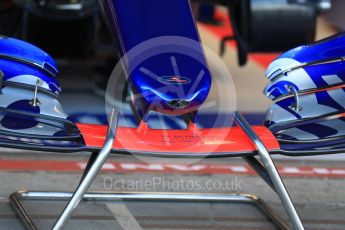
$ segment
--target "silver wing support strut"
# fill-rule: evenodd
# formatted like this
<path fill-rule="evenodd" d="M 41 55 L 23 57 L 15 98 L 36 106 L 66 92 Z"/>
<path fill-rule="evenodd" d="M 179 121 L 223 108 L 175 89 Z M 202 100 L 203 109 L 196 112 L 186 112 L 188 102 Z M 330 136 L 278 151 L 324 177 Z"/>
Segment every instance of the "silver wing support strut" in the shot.
<path fill-rule="evenodd" d="M 261 200 L 255 196 L 248 195 L 218 194 L 173 193 L 175 194 L 163 193 L 87 193 L 87 191 L 105 163 L 110 153 L 116 134 L 116 130 L 118 123 L 118 111 L 114 109 L 112 113 L 105 142 L 100 152 L 96 154 L 92 154 L 77 189 L 73 193 L 67 192 L 38 192 L 30 191 L 13 193 L 10 197 L 10 201 L 16 212 L 20 217 L 27 228 L 33 230 L 38 229 L 23 206 L 22 201 L 28 201 L 32 200 L 43 201 L 68 201 L 68 203 L 56 222 L 52 229 L 57 230 L 63 229 L 77 207 L 81 200 L 88 201 L 117 201 L 122 199 L 132 201 L 180 201 L 203 201 L 207 202 L 209 201 L 229 203 L 243 203 L 252 204 L 265 214 L 279 229 L 289 229 L 288 225 L 270 208 Z M 294 230 L 304 230 L 303 225 L 293 204 L 285 186 L 268 151 L 258 136 L 253 130 L 241 113 L 235 112 L 233 115 L 237 123 L 244 131 L 256 147 L 261 163 L 253 156 L 242 156 L 247 163 L 251 166 L 278 195 L 288 215 Z"/>

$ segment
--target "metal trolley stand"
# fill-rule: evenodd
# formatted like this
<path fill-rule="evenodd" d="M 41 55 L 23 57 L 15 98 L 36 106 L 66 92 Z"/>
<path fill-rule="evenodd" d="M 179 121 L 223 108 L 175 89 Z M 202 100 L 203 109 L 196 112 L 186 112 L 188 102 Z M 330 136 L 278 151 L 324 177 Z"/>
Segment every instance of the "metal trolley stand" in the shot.
<path fill-rule="evenodd" d="M 32 200 L 43 201 L 65 201 L 70 200 L 52 229 L 56 230 L 63 229 L 77 207 L 81 200 L 88 201 L 116 201 L 120 200 L 133 201 L 174 201 L 178 202 L 199 201 L 230 202 L 253 204 L 261 210 L 279 229 L 289 229 L 288 225 L 271 209 L 261 200 L 255 196 L 247 195 L 236 195 L 230 194 L 226 195 L 214 194 L 174 193 L 173 194 L 165 193 L 87 193 L 87 191 L 109 156 L 114 140 L 118 123 L 118 113 L 113 110 L 111 122 L 109 124 L 107 136 L 102 149 L 97 155 L 92 154 L 86 167 L 81 180 L 77 188 L 73 193 L 63 192 L 39 192 L 29 191 L 13 193 L 10 197 L 10 201 L 17 213 L 28 229 L 37 229 L 29 214 L 23 206 L 22 201 L 28 201 Z M 242 115 L 242 114 L 236 111 L 233 115 L 237 124 L 241 127 L 256 147 L 259 156 L 261 160 L 261 163 L 253 156 L 244 155 L 242 157 L 278 195 L 289 217 L 290 222 L 295 230 L 300 230 L 304 228 L 292 201 L 276 168 L 270 154 L 258 136 Z"/>

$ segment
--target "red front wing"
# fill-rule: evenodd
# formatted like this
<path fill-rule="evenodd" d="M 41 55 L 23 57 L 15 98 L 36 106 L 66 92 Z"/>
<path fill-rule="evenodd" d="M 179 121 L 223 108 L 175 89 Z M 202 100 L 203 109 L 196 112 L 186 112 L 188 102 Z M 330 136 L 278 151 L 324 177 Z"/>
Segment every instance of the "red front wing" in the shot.
<path fill-rule="evenodd" d="M 192 156 L 195 155 L 222 155 L 227 154 L 240 155 L 245 153 L 252 154 L 257 149 L 250 139 L 240 127 L 227 127 L 207 129 L 199 129 L 195 127 L 183 130 L 167 130 L 151 129 L 144 125 L 137 128 L 118 127 L 116 133 L 116 138 L 113 147 L 114 151 L 121 151 L 137 153 L 179 155 L 183 155 L 187 154 Z M 104 142 L 107 130 L 107 126 L 90 124 L 76 124 L 84 139 L 86 147 L 92 149 L 97 149 L 101 148 Z M 273 134 L 265 126 L 253 126 L 254 130 L 269 151 L 274 152 L 280 149 L 279 144 Z"/>

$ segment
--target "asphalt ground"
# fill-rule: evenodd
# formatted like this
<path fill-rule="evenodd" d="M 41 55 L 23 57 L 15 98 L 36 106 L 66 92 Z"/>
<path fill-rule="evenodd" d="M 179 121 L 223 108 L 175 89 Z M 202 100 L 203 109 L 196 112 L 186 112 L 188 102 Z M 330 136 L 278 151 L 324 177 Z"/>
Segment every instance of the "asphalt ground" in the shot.
<path fill-rule="evenodd" d="M 193 203 L 163 202 L 83 202 L 67 226 L 67 229 L 275 229 L 261 213 L 253 206 L 234 204 L 202 202 Z M 255 194 L 265 201 L 285 219 L 287 217 L 277 196 L 256 174 L 220 174 L 211 172 L 200 174 L 187 171 L 176 173 L 171 173 L 156 171 L 134 171 L 130 173 L 116 172 L 116 170 L 104 170 L 97 178 L 89 191 L 120 192 L 132 192 L 193 193 L 206 194 L 210 193 L 223 194 Z M 307 229 L 344 229 L 345 203 L 345 196 L 344 192 L 345 182 L 344 177 L 301 175 L 284 175 L 283 179 L 302 219 Z M 24 229 L 19 219 L 9 205 L 8 198 L 9 194 L 20 190 L 43 191 L 73 191 L 81 177 L 82 170 L 71 171 L 67 169 L 58 171 L 46 170 L 28 171 L 14 170 L 4 170 L 0 168 L 1 201 L 0 208 L 0 229 Z M 49 229 L 66 202 L 51 202 L 25 201 L 24 204 L 40 229 Z M 88 159 L 86 153 L 74 155 L 60 154 L 52 157 L 51 153 L 34 153 L 17 151 L 13 153 L 6 148 L 1 160 L 25 160 L 29 163 L 33 160 L 38 160 L 44 165 L 46 161 L 71 162 L 84 162 Z M 340 168 L 344 169 L 344 162 L 340 160 L 336 161 L 288 159 L 275 159 L 276 165 L 288 167 Z M 203 160 L 194 164 L 227 165 L 246 166 L 240 158 Z M 114 164 L 121 162 L 143 164 L 143 160 L 128 156 L 112 156 L 108 162 Z M 176 162 L 169 159 L 155 159 L 150 163 L 149 159 L 145 164 L 165 164 L 184 165 L 181 161 Z"/>

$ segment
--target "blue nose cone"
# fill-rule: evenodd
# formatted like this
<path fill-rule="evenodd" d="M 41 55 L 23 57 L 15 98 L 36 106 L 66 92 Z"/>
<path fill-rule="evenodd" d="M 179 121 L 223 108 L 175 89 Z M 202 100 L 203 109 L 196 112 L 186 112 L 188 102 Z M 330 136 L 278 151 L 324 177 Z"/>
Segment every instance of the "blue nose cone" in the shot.
<path fill-rule="evenodd" d="M 196 109 L 203 103 L 207 96 L 211 85 L 211 79 L 197 29 L 192 12 L 190 1 L 186 0 L 171 0 L 167 1 L 153 0 L 106 0 L 101 2 L 114 39 L 120 43 L 120 53 L 128 58 L 126 62 L 130 87 L 130 91 L 135 110 L 142 118 L 148 111 L 153 110 L 168 114 L 183 114 Z"/>
<path fill-rule="evenodd" d="M 211 85 L 211 76 L 205 63 L 202 63 L 184 54 L 170 53 L 164 53 L 152 57 L 145 61 L 134 70 L 131 75 L 132 101 L 140 114 L 145 114 L 148 109 L 167 114 L 184 114 L 198 109 L 201 104 L 205 101 L 209 92 Z"/>

